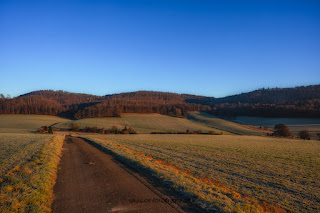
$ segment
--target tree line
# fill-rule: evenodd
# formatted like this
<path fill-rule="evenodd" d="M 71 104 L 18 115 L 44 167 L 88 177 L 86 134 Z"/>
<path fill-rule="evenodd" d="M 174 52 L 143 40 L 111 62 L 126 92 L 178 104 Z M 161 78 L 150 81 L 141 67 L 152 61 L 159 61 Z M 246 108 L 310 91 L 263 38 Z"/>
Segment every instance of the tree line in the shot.
<path fill-rule="evenodd" d="M 273 132 L 272 136 L 283 137 L 291 137 L 293 136 L 289 129 L 285 124 L 281 123 L 280 124 L 276 124 L 274 127 L 274 134 Z M 307 140 L 311 140 L 311 136 L 308 130 L 302 130 L 298 132 L 298 137 L 301 139 Z M 317 134 L 320 140 L 320 133 Z"/>
<path fill-rule="evenodd" d="M 14 98 L 0 98 L 0 114 L 34 114 L 53 115 L 65 117 L 69 117 L 79 119 L 83 118 L 106 117 L 119 117 L 123 113 L 159 113 L 165 115 L 181 117 L 186 115 L 189 111 L 210 111 L 211 107 L 193 103 L 186 103 L 184 98 L 189 97 L 194 98 L 198 96 L 186 95 L 187 94 L 181 95 L 173 93 L 143 91 L 128 93 L 123 93 L 105 96 L 96 96 L 84 94 L 71 93 L 62 91 L 43 90 L 33 92 Z"/>
<path fill-rule="evenodd" d="M 144 98 L 133 98 L 129 99 L 123 98 L 113 98 L 92 106 L 87 107 L 82 110 L 77 111 L 74 117 L 77 119 L 85 118 L 102 117 L 108 117 L 112 116 L 115 117 L 119 117 L 123 113 L 157 113 L 165 115 L 173 116 L 182 117 L 186 116 L 189 111 L 210 111 L 212 107 L 206 106 L 202 106 L 201 104 L 197 104 L 180 102 L 175 103 L 170 101 L 166 102 L 160 99 Z"/>
<path fill-rule="evenodd" d="M 54 115 L 79 119 L 83 118 L 106 117 L 118 117 L 123 113 L 157 113 L 170 116 L 185 117 L 189 111 L 203 111 L 215 115 L 223 117 L 248 116 L 277 117 L 320 117 L 320 85 L 312 85 L 312 86 L 289 88 L 260 89 L 248 93 L 244 93 L 223 98 L 212 98 L 200 96 L 162 92 L 146 91 L 142 91 L 102 96 L 74 93 L 62 91 L 44 90 L 36 91 L 14 98 L 8 96 L 0 95 L 0 114 L 35 114 Z"/>
<path fill-rule="evenodd" d="M 273 117 L 309 117 L 311 118 L 320 117 L 320 85 L 312 85 L 312 86 L 289 88 L 285 88 L 261 89 L 247 93 L 243 93 L 238 95 L 229 96 L 224 98 L 200 98 L 189 100 L 186 102 L 208 105 L 212 107 L 210 114 L 223 117 L 248 116 Z"/>

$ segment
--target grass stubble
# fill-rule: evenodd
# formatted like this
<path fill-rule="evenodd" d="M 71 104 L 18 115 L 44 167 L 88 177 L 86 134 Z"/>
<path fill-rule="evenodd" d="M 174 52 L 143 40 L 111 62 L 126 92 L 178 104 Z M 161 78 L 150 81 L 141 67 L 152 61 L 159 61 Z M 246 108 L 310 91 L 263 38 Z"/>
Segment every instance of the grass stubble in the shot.
<path fill-rule="evenodd" d="M 85 136 L 95 143 L 106 148 L 127 161 L 133 163 L 141 169 L 149 171 L 157 178 L 188 200 L 209 212 L 215 211 L 230 212 L 319 212 L 320 191 L 319 187 L 320 159 L 319 153 L 320 144 L 316 141 L 308 141 L 249 136 L 229 136 L 169 135 L 150 135 L 120 136 L 116 135 L 104 136 Z"/>
<path fill-rule="evenodd" d="M 51 212 L 51 206 L 53 199 L 53 189 L 56 179 L 58 164 L 60 159 L 64 137 L 63 135 L 48 136 L 43 136 L 31 134 L 19 135 L 14 134 L 11 136 L 15 138 L 16 149 L 17 155 L 11 155 L 13 159 L 10 162 L 10 155 L 5 160 L 7 161 L 6 168 L 8 170 L 10 164 L 13 168 L 8 171 L 4 171 L 1 175 L 0 190 L 0 212 Z M 7 152 L 3 148 L 1 152 Z M 7 150 L 9 150 L 10 143 L 7 147 Z M 19 140 L 22 141 L 19 147 Z M 24 152 L 25 147 L 28 151 Z M 10 135 L 6 135 L 6 137 L 10 137 Z M 29 143 L 25 141 L 29 139 Z M 5 159 L 1 159 L 2 163 Z"/>

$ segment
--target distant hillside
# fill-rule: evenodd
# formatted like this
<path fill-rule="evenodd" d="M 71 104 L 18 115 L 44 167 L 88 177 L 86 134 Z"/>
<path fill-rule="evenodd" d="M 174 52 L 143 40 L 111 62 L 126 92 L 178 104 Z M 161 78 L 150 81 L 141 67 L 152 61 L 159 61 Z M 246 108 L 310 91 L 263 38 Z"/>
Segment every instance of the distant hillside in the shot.
<path fill-rule="evenodd" d="M 190 103 L 196 103 L 206 105 L 210 105 L 213 109 L 210 114 L 221 116 L 235 116 L 239 115 L 250 116 L 279 117 L 320 117 L 320 85 L 312 85 L 310 86 L 304 86 L 292 88 L 283 88 L 261 89 L 246 93 L 220 98 L 210 98 L 208 97 L 186 100 Z"/>
<path fill-rule="evenodd" d="M 31 95 L 29 96 L 23 96 L 10 99 L 0 99 L 0 114 L 30 114 L 51 115 L 57 115 L 64 111 L 65 109 L 61 104 L 54 100 L 51 100 L 41 96 Z"/>
<path fill-rule="evenodd" d="M 240 115 L 245 116 L 280 117 L 320 117 L 320 85 L 314 85 L 291 88 L 283 88 L 261 89 L 246 93 L 220 98 L 206 97 L 189 94 L 179 94 L 166 92 L 148 91 L 141 91 L 99 96 L 61 91 L 45 90 L 36 91 L 19 96 L 15 98 L 6 98 L 0 94 L 0 114 L 34 114 L 55 115 L 79 119 L 83 118 L 106 117 L 119 117 L 121 113 L 157 113 L 170 116 L 185 117 L 189 111 L 200 111 L 209 113 L 217 116 L 232 117 Z"/>
<path fill-rule="evenodd" d="M 101 96 L 97 96 L 85 94 L 73 93 L 63 91 L 41 90 L 25 94 L 15 98 L 4 98 L 4 96 L 0 96 L 0 114 L 33 114 L 56 115 L 64 117 L 78 118 L 109 117 L 119 117 L 121 113 L 158 113 L 173 116 L 184 116 L 190 111 L 207 111 L 212 109 L 208 106 L 202 106 L 201 104 L 189 103 L 185 102 L 186 97 L 191 98 L 198 98 L 199 96 L 185 94 L 181 95 L 174 93 L 147 91 L 142 91 Z"/>
<path fill-rule="evenodd" d="M 98 102 L 103 101 L 104 97 L 86 94 L 76 93 L 72 93 L 60 90 L 59 91 L 47 90 L 40 90 L 38 91 L 34 91 L 20 96 L 18 97 L 33 96 L 39 96 L 52 100 L 56 101 L 62 105 L 69 105 L 85 103 Z"/>
<path fill-rule="evenodd" d="M 87 107 L 79 111 L 75 114 L 75 118 L 79 119 L 82 118 L 107 117 L 119 117 L 121 113 L 157 113 L 165 115 L 181 117 L 182 116 L 186 116 L 189 111 L 210 111 L 211 107 L 193 103 L 186 103 L 185 100 L 186 95 L 181 95 L 174 93 L 161 92 L 143 91 L 137 91 L 139 92 L 124 93 L 107 96 L 105 100 L 95 105 Z M 193 97 L 192 95 L 188 95 L 188 97 Z"/>

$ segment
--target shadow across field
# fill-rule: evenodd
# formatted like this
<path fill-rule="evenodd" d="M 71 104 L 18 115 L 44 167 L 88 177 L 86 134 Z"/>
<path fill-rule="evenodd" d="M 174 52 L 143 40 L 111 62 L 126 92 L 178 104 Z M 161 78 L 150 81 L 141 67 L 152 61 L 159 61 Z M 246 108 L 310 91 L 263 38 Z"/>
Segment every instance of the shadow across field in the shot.
<path fill-rule="evenodd" d="M 228 121 L 202 112 L 190 112 L 192 113 L 188 113 L 187 118 L 188 119 L 194 122 L 213 128 L 223 131 L 233 134 L 240 135 L 253 135 L 257 136 L 262 135 L 265 133 L 258 131 L 254 130 L 243 127 L 233 122 Z"/>

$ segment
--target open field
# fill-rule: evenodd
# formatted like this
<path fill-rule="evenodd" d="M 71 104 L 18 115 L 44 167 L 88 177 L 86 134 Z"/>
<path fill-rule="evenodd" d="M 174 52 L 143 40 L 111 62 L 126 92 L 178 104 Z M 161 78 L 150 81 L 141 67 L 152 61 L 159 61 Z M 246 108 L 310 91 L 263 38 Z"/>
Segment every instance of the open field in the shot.
<path fill-rule="evenodd" d="M 53 193 L 52 189 L 55 182 L 56 173 L 62 147 L 64 136 L 43 135 L 33 134 L 23 134 L 1 133 L 0 138 L 0 212 L 50 212 Z"/>
<path fill-rule="evenodd" d="M 1 133 L 0 138 L 0 178 L 10 170 L 19 165 L 25 163 L 29 159 L 37 152 L 41 149 L 41 147 L 53 137 L 52 135 L 47 135 L 25 134 L 11 134 Z"/>
<path fill-rule="evenodd" d="M 299 131 L 304 130 L 308 130 L 310 133 L 312 139 L 319 139 L 319 137 L 315 134 L 320 133 L 320 119 L 318 118 L 271 118 L 255 117 L 239 116 L 237 117 L 236 117 L 235 121 L 244 124 L 249 125 L 262 126 L 260 127 L 266 126 L 270 128 L 273 128 L 276 124 L 283 123 L 287 125 L 292 133 L 295 135 L 297 135 Z"/>
<path fill-rule="evenodd" d="M 91 118 L 71 121 L 64 123 L 60 123 L 54 126 L 58 128 L 69 128 L 70 123 L 76 123 L 82 128 L 87 126 L 91 127 L 96 126 L 100 128 L 105 128 L 107 129 L 113 126 L 117 126 L 120 128 L 124 128 L 125 126 L 134 128 L 138 133 L 148 133 L 157 131 L 166 132 L 174 132 L 185 131 L 189 129 L 191 131 L 197 130 L 201 130 L 204 132 L 212 131 L 221 132 L 225 133 L 225 132 L 200 124 L 193 122 L 183 118 L 170 117 L 168 116 L 152 113 L 148 114 L 122 114 L 120 118 L 113 117 L 103 118 Z"/>
<path fill-rule="evenodd" d="M 103 135 L 85 136 L 130 161 L 140 165 L 143 169 L 151 170 L 153 175 L 159 177 L 169 186 L 182 193 L 193 202 L 210 211 L 217 207 L 221 210 L 231 212 L 236 211 L 257 212 L 272 210 L 280 212 L 282 208 L 295 212 L 320 212 L 320 190 L 319 186 L 320 164 L 320 143 L 316 141 L 309 141 L 249 136 L 232 136 L 224 135 L 220 136 L 202 135 L 144 135 Z M 272 205 L 278 203 L 281 207 Z"/>
<path fill-rule="evenodd" d="M 203 112 L 190 112 L 187 117 L 189 120 L 203 124 L 210 127 L 214 127 L 214 128 L 232 133 L 242 135 L 263 135 L 264 133 L 260 131 L 253 130 L 248 128 L 246 128 L 237 124 L 217 117 Z"/>
<path fill-rule="evenodd" d="M 42 126 L 47 125 L 47 126 L 60 122 L 68 122 L 69 120 L 55 116 L 39 115 L 0 115 L 0 132 L 7 133 L 9 132 L 14 133 L 26 133 L 31 131 L 35 131 Z"/>

